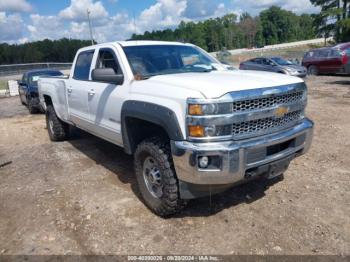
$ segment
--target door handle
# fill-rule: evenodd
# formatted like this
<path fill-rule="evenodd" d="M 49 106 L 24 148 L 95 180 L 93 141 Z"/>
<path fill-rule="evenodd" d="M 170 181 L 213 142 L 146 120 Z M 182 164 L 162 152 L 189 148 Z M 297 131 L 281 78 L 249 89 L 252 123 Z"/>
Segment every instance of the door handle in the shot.
<path fill-rule="evenodd" d="M 95 91 L 96 90 L 92 89 L 87 93 L 91 96 L 95 95 Z"/>
<path fill-rule="evenodd" d="M 72 93 L 72 89 L 71 88 L 67 88 L 67 91 L 69 94 Z"/>

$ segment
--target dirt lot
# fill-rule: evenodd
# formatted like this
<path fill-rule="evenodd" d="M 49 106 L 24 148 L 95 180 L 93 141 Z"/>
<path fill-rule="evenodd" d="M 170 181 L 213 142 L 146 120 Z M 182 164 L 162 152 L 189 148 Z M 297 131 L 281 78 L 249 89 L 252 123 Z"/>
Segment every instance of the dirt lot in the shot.
<path fill-rule="evenodd" d="M 258 181 L 237 187 L 217 196 L 192 201 L 186 210 L 174 218 L 162 219 L 150 212 L 140 201 L 133 172 L 132 157 L 125 155 L 121 149 L 87 134 L 76 134 L 69 142 L 53 143 L 49 141 L 43 115 L 30 115 L 17 98 L 0 99 L 0 164 L 9 161 L 13 162 L 0 168 L 0 253 L 7 254 L 217 254 L 350 254 L 350 97 L 343 96 L 350 91 L 350 77 L 323 76 L 307 80 L 309 87 L 309 106 L 306 114 L 315 121 L 316 127 L 312 149 L 309 153 L 293 162 L 282 181 Z"/>

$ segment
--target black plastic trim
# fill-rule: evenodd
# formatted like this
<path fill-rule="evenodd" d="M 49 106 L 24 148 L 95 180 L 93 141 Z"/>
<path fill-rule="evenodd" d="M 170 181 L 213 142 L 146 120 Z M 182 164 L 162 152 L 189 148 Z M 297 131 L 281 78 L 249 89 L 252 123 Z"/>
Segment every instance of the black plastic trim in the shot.
<path fill-rule="evenodd" d="M 152 123 L 160 126 L 164 129 L 168 136 L 170 140 L 179 141 L 184 140 L 176 115 L 172 110 L 166 107 L 151 103 L 131 100 L 124 102 L 121 112 L 122 131 L 122 135 L 124 148 L 125 152 L 132 155 L 135 150 L 136 145 L 134 144 L 133 139 L 129 133 L 128 128 L 126 122 L 127 118 L 134 118 Z M 140 132 L 144 132 L 141 129 Z"/>

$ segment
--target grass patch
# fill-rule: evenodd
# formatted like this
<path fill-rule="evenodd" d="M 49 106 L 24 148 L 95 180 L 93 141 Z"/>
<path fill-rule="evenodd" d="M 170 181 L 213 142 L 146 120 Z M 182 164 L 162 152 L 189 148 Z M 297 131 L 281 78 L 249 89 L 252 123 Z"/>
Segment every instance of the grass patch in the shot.
<path fill-rule="evenodd" d="M 0 90 L 4 90 L 8 88 L 7 83 L 7 81 L 5 80 L 0 80 Z"/>
<path fill-rule="evenodd" d="M 231 55 L 230 57 L 226 58 L 227 62 L 231 64 L 238 65 L 240 62 L 257 57 L 264 56 L 281 56 L 288 59 L 293 59 L 297 58 L 300 62 L 301 61 L 305 53 L 311 49 L 315 48 L 322 47 L 322 45 L 317 45 L 313 44 L 311 45 L 307 45 L 295 47 L 290 47 L 281 49 L 267 50 L 258 50 L 260 51 L 255 50 L 247 51 L 240 54 Z"/>

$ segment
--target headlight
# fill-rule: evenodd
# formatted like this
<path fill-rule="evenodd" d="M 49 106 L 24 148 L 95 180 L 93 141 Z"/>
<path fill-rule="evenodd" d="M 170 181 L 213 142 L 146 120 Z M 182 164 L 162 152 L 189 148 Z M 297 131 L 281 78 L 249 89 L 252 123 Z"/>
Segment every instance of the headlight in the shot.
<path fill-rule="evenodd" d="M 191 115 L 211 115 L 224 114 L 228 114 L 232 113 L 232 103 L 218 103 L 220 104 L 215 103 L 211 103 L 209 104 L 189 104 L 188 107 L 188 114 Z"/>
<path fill-rule="evenodd" d="M 290 68 L 286 68 L 286 71 L 291 74 L 295 74 L 299 72 L 298 71 L 294 69 Z"/>
<path fill-rule="evenodd" d="M 223 125 L 217 126 L 213 125 L 209 126 L 197 126 L 189 125 L 188 128 L 188 132 L 190 137 L 200 138 L 207 137 L 226 136 L 227 136 L 231 135 L 232 125 Z"/>

